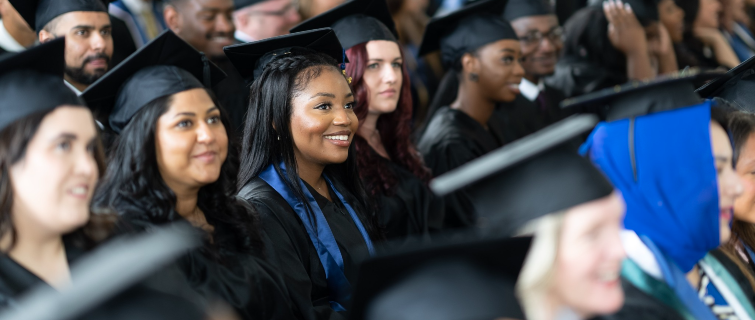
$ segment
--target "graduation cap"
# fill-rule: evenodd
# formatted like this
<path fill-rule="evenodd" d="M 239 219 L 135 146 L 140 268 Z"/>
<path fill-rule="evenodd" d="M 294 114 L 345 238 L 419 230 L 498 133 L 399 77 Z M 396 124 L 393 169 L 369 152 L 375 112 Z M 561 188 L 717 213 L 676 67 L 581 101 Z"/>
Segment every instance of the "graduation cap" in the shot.
<path fill-rule="evenodd" d="M 83 101 L 64 84 L 63 79 L 65 64 L 64 54 L 65 46 L 65 38 L 60 38 L 14 54 L 8 54 L 0 58 L 0 115 L 0 131 L 16 121 L 34 113 L 55 108 L 62 105 L 84 105 Z"/>
<path fill-rule="evenodd" d="M 524 17 L 548 15 L 555 15 L 554 11 L 551 5 L 545 0 L 509 0 L 503 16 L 508 21 L 512 21 Z"/>
<path fill-rule="evenodd" d="M 629 4 L 638 20 L 643 26 L 647 26 L 650 22 L 659 21 L 658 3 L 661 2 L 658 0 L 621 0 L 625 4 Z M 601 5 L 607 0 L 589 0 L 588 5 Z M 683 0 L 686 2 L 697 2 L 693 1 Z"/>
<path fill-rule="evenodd" d="M 343 63 L 348 62 L 345 57 L 344 51 L 334 31 L 330 28 L 323 28 L 321 29 L 311 30 L 284 35 L 248 43 L 234 45 L 225 47 L 224 52 L 233 65 L 248 84 L 261 75 L 267 65 L 276 58 L 301 51 L 311 50 L 326 54 L 338 61 Z"/>
<path fill-rule="evenodd" d="M 608 121 L 640 116 L 652 113 L 676 109 L 701 103 L 701 97 L 695 92 L 696 84 L 722 76 L 722 73 L 701 73 L 697 70 L 691 69 L 647 81 L 632 81 L 623 85 L 616 86 L 562 101 L 561 108 L 578 108 L 599 114 Z"/>
<path fill-rule="evenodd" d="M 76 261 L 72 266 L 71 273 L 73 284 L 59 291 L 46 284 L 33 288 L 11 308 L 0 314 L 0 318 L 7 320 L 34 319 L 41 320 L 57 320 L 77 318 L 156 272 L 187 251 L 200 245 L 200 237 L 196 230 L 185 222 L 181 222 L 157 228 L 137 236 L 126 236 L 114 239 L 96 249 L 92 252 Z M 161 312 L 163 316 L 176 315 L 177 310 L 156 310 Z M 144 308 L 144 305 L 132 305 L 131 309 Z M 183 309 L 179 314 L 186 314 Z M 142 315 L 146 312 L 135 312 Z"/>
<path fill-rule="evenodd" d="M 461 189 L 467 189 L 472 199 L 478 219 L 478 225 L 488 232 L 506 236 L 512 235 L 528 222 L 544 215 L 561 211 L 577 205 L 605 197 L 612 193 L 614 188 L 599 170 L 577 153 L 578 145 L 583 135 L 593 129 L 599 120 L 593 115 L 575 115 L 487 154 L 431 181 L 430 188 L 437 194 L 442 196 Z"/>
<path fill-rule="evenodd" d="M 79 11 L 92 12 L 102 12 L 107 13 L 107 7 L 105 3 L 110 1 L 96 0 L 8 0 L 28 24 L 32 28 L 38 33 L 51 21 L 61 15 L 66 13 Z"/>
<path fill-rule="evenodd" d="M 398 34 L 395 27 L 395 24 L 389 11 L 385 0 L 352 0 L 344 3 L 317 16 L 311 18 L 301 23 L 290 30 L 292 32 L 297 32 L 321 28 L 329 27 L 333 29 L 344 48 L 348 49 L 358 44 L 370 41 L 377 40 L 397 41 Z"/>
<path fill-rule="evenodd" d="M 234 6 L 235 10 L 237 10 L 263 2 L 268 0 L 234 0 Z"/>
<path fill-rule="evenodd" d="M 468 241 L 453 244 L 437 245 L 416 250 L 408 250 L 367 260 L 361 265 L 350 311 L 350 320 L 415 320 L 424 319 L 447 320 L 489 320 L 502 317 L 523 319 L 523 313 L 515 297 L 514 285 L 530 247 L 532 237 L 518 237 Z"/>
<path fill-rule="evenodd" d="M 507 0 L 487 0 L 473 3 L 456 11 L 451 12 L 446 15 L 434 18 L 428 23 L 418 53 L 419 57 L 440 49 L 444 65 L 448 67 L 460 59 L 464 54 L 475 50 L 490 43 L 505 39 L 519 40 L 510 24 L 501 17 L 507 4 Z"/>
<path fill-rule="evenodd" d="M 739 65 L 731 69 L 724 75 L 716 79 L 711 81 L 697 89 L 696 91 L 701 97 L 710 99 L 716 97 L 724 99 L 732 103 L 741 109 L 751 112 L 755 112 L 755 57 L 751 57 Z"/>
<path fill-rule="evenodd" d="M 159 36 L 130 56 L 109 72 L 87 88 L 81 95 L 87 102 L 90 108 L 104 114 L 109 114 L 109 126 L 118 134 L 138 112 L 145 106 L 156 99 L 195 88 L 210 88 L 225 78 L 225 73 L 215 65 L 203 54 L 199 52 L 168 29 Z"/>

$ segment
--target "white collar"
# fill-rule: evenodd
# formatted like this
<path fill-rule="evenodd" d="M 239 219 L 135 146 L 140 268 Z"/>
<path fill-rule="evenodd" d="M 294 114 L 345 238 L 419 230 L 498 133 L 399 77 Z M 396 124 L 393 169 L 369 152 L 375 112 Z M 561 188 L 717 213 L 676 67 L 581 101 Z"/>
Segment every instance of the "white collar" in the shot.
<path fill-rule="evenodd" d="M 537 85 L 524 78 L 522 78 L 519 87 L 521 94 L 526 98 L 531 101 L 535 101 L 542 90 L 544 90 L 544 84 L 542 80 L 539 81 Z"/>
<path fill-rule="evenodd" d="M 8 32 L 5 28 L 2 22 L 2 19 L 0 19 L 0 46 L 4 49 L 9 52 L 20 52 L 27 49 L 23 46 L 11 35 Z"/>
<path fill-rule="evenodd" d="M 69 87 L 77 96 L 79 96 L 83 93 L 76 88 L 76 87 L 71 84 L 66 80 L 64 80 L 65 85 Z"/>
<path fill-rule="evenodd" d="M 630 230 L 623 230 L 621 233 L 621 238 L 623 246 L 627 254 L 628 258 L 635 262 L 643 271 L 657 279 L 662 280 L 663 278 L 662 272 L 654 255 L 650 249 L 646 246 L 635 232 Z"/>
<path fill-rule="evenodd" d="M 234 35 L 236 39 L 247 43 L 256 41 L 254 38 L 243 32 L 239 30 L 236 30 L 234 34 Z"/>

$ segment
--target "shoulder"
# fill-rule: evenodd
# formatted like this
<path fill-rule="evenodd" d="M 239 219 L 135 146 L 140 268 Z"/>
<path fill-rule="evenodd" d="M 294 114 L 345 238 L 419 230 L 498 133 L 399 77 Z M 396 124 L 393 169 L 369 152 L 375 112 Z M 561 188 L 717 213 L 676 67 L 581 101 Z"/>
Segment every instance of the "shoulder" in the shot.
<path fill-rule="evenodd" d="M 625 301 L 623 307 L 617 312 L 611 315 L 600 316 L 594 319 L 611 320 L 636 319 L 680 320 L 685 319 L 674 310 L 643 292 L 624 279 L 622 278 L 621 284 L 625 295 Z"/>

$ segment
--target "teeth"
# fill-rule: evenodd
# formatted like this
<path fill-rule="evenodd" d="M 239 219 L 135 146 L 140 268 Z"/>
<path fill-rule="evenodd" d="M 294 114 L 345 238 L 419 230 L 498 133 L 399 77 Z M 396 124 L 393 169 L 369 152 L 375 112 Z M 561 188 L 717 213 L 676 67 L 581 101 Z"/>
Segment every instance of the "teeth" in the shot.
<path fill-rule="evenodd" d="M 613 281 L 618 280 L 619 276 L 619 273 L 617 272 L 601 272 L 599 275 L 599 279 L 600 281 L 609 282 Z"/>
<path fill-rule="evenodd" d="M 325 136 L 326 139 L 335 140 L 348 141 L 348 135 L 337 135 L 333 136 Z"/>
<path fill-rule="evenodd" d="M 87 191 L 87 188 L 83 187 L 76 187 L 72 189 L 71 188 L 71 193 L 75 195 L 86 195 Z"/>

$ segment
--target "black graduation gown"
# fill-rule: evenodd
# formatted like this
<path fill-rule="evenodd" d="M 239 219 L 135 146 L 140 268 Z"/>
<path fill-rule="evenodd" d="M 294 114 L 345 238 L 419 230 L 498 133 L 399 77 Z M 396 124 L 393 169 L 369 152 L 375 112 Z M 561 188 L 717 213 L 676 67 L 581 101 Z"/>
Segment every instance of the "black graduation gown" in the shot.
<path fill-rule="evenodd" d="M 112 54 L 110 69 L 112 69 L 125 59 L 136 51 L 136 45 L 130 32 L 125 22 L 119 18 L 112 15 L 110 15 L 113 43 L 113 56 Z"/>
<path fill-rule="evenodd" d="M 568 98 L 578 96 L 622 84 L 626 83 L 628 80 L 626 73 L 614 72 L 593 62 L 582 59 L 578 57 L 564 57 L 557 63 L 554 75 L 545 79 L 545 84 L 560 91 Z"/>
<path fill-rule="evenodd" d="M 380 156 L 376 157 L 393 173 L 397 180 L 396 184 L 392 189 L 393 194 L 389 196 L 382 193 L 376 196 L 375 200 L 378 210 L 378 221 L 388 241 L 405 239 L 412 236 L 428 237 L 430 233 L 436 233 L 442 229 L 444 214 L 444 207 L 442 199 L 434 195 L 425 184 L 408 170 L 393 162 Z M 369 150 L 377 155 L 373 149 Z"/>
<path fill-rule="evenodd" d="M 463 112 L 446 106 L 438 110 L 433 116 L 417 145 L 419 152 L 423 155 L 426 165 L 431 169 L 434 176 L 439 176 L 483 155 L 501 146 L 504 140 L 503 134 L 498 131 L 501 125 L 489 124 L 490 131 L 486 130 L 483 126 Z M 467 192 L 462 190 L 445 197 L 445 209 L 444 228 L 465 228 L 475 225 L 474 207 Z"/>
<path fill-rule="evenodd" d="M 573 114 L 572 110 L 560 108 L 560 102 L 565 99 L 565 95 L 557 89 L 546 85 L 543 91 L 545 98 L 545 105 L 541 106 L 519 94 L 513 102 L 498 104 L 489 125 L 500 125 L 498 129 L 503 135 L 503 144 L 507 144 L 533 133 L 561 120 Z"/>
<path fill-rule="evenodd" d="M 650 320 L 685 320 L 677 311 L 659 301 L 653 297 L 645 293 L 633 285 L 628 281 L 622 277 L 621 283 L 624 293 L 625 299 L 623 307 L 617 313 L 610 315 L 596 317 L 593 319 L 606 320 L 633 320 L 637 319 Z"/>
<path fill-rule="evenodd" d="M 740 286 L 744 294 L 748 299 L 751 305 L 755 306 L 755 289 L 751 286 L 745 273 L 739 268 L 735 262 L 734 262 L 719 248 L 710 252 L 710 254 L 720 262 L 733 278 Z M 742 261 L 742 265 L 745 266 L 747 271 L 751 276 L 755 277 L 748 264 Z"/>
<path fill-rule="evenodd" d="M 228 75 L 225 79 L 213 87 L 213 91 L 223 108 L 228 114 L 232 126 L 231 130 L 238 136 L 243 132 L 244 117 L 249 105 L 249 88 L 240 74 L 227 58 L 213 60 L 214 63 L 224 71 Z"/>
<path fill-rule="evenodd" d="M 302 318 L 293 307 L 282 279 L 273 266 L 255 254 L 242 252 L 231 246 L 229 238 L 239 236 L 228 226 L 216 223 L 213 241 L 217 244 L 217 254 L 221 262 L 198 249 L 191 250 L 172 265 L 181 271 L 189 285 L 200 296 L 210 299 L 220 299 L 226 302 L 244 319 L 298 319 Z M 138 205 L 119 206 L 118 212 L 122 214 L 124 222 L 121 228 L 121 232 L 143 232 L 156 225 Z M 213 213 L 205 212 L 208 217 Z"/>
<path fill-rule="evenodd" d="M 0 57 L 1 57 L 8 52 L 4 49 L 5 48 L 0 47 Z"/>
<path fill-rule="evenodd" d="M 261 217 L 263 227 L 270 238 L 277 262 L 276 266 L 284 278 L 294 302 L 300 310 L 314 319 L 346 319 L 345 315 L 335 311 L 330 307 L 329 292 L 324 268 L 301 220 L 282 196 L 261 178 L 256 177 L 243 188 L 239 195 L 255 207 Z M 344 261 L 344 273 L 352 288 L 357 278 L 356 269 L 361 261 L 369 256 L 364 239 L 346 210 L 331 191 L 331 198 L 336 202 L 330 202 L 316 192 L 310 191 L 318 202 L 338 245 Z M 336 180 L 332 181 L 354 210 L 362 210 L 357 199 Z"/>
<path fill-rule="evenodd" d="M 192 297 L 175 291 L 182 283 L 171 280 L 162 280 L 155 289 L 147 283 L 156 284 L 155 279 L 169 274 L 167 272 L 159 271 L 147 277 L 148 279 L 127 289 L 88 311 L 77 319 L 95 320 L 106 319 L 110 320 L 131 319 L 162 319 L 169 318 L 176 319 L 199 320 L 204 318 L 203 312 L 197 308 L 198 301 Z M 0 254 L 0 309 L 16 307 L 17 299 L 22 297 L 30 290 L 38 286 L 49 286 L 40 278 L 5 254 Z M 85 255 L 85 251 L 66 242 L 65 246 L 67 258 L 69 265 L 81 257 Z M 191 297 L 190 299 L 184 299 L 184 297 Z"/>

